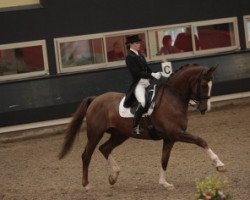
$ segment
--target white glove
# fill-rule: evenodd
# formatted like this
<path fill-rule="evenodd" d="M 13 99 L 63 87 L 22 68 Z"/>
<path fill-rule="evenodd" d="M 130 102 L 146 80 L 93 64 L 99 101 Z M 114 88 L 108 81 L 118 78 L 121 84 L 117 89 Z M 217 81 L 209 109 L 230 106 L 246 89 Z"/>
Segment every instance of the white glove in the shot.
<path fill-rule="evenodd" d="M 157 79 L 160 79 L 162 75 L 161 72 L 156 72 L 158 73 L 151 73 L 152 76 Z"/>

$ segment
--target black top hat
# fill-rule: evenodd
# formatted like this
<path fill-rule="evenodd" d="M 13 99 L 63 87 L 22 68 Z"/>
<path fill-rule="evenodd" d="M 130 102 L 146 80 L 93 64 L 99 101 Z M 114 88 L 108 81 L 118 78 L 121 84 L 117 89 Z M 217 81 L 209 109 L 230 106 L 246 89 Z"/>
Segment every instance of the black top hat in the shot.
<path fill-rule="evenodd" d="M 141 40 L 139 37 L 139 35 L 130 35 L 132 36 L 128 36 L 126 39 L 126 44 L 130 44 L 136 42 L 140 42 Z"/>

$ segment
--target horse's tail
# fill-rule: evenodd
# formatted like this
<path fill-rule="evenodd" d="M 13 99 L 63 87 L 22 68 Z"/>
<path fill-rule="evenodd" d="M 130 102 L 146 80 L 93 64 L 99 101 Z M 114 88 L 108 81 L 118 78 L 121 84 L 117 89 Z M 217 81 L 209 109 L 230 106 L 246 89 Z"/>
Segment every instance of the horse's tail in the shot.
<path fill-rule="evenodd" d="M 81 127 L 83 120 L 86 114 L 88 108 L 90 104 L 95 98 L 96 97 L 88 97 L 84 99 L 83 99 L 80 105 L 77 110 L 74 114 L 72 119 L 66 131 L 66 134 L 64 144 L 62 149 L 59 155 L 59 159 L 60 159 L 64 158 L 67 153 L 69 152 L 73 145 L 73 143 L 78 132 Z"/>

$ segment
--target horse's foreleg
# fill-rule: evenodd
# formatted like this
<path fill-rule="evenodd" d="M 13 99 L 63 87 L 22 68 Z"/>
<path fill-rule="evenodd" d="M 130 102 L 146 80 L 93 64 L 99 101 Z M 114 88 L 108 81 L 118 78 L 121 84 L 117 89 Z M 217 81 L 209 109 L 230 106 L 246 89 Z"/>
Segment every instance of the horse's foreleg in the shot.
<path fill-rule="evenodd" d="M 123 143 L 123 142 L 129 138 L 125 137 L 121 136 L 123 135 L 119 135 L 115 133 L 112 133 L 111 136 L 108 141 L 107 141 L 99 147 L 99 149 L 103 155 L 106 159 L 109 166 L 111 170 L 111 172 L 109 176 L 109 182 L 112 186 L 113 185 L 116 183 L 120 170 L 119 166 L 118 165 L 115 160 L 111 154 L 112 150 L 116 147 Z"/>
<path fill-rule="evenodd" d="M 208 146 L 207 142 L 203 139 L 199 137 L 193 135 L 187 132 L 185 132 L 180 134 L 179 133 L 178 141 L 190 143 L 195 144 L 203 148 L 209 156 L 213 162 L 213 163 L 218 171 L 223 172 L 225 171 L 225 168 L 223 163 L 219 158 Z"/>
<path fill-rule="evenodd" d="M 166 188 L 170 190 L 174 189 L 174 187 L 173 185 L 168 183 L 166 180 L 166 171 L 170 155 L 172 148 L 174 144 L 173 142 L 169 142 L 164 140 L 163 145 L 162 153 L 161 166 L 159 181 L 159 184 Z"/>

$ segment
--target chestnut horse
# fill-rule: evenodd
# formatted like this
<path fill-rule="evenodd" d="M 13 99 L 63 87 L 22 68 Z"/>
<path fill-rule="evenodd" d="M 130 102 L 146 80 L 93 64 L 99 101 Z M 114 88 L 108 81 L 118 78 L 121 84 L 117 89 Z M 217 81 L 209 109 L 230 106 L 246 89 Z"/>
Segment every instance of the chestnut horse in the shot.
<path fill-rule="evenodd" d="M 80 129 L 84 118 L 86 119 L 87 127 L 87 136 L 88 140 L 84 151 L 82 155 L 82 183 L 87 191 L 90 187 L 88 177 L 88 169 L 92 155 L 97 145 L 103 136 L 105 132 L 110 134 L 110 138 L 103 144 L 99 148 L 111 168 L 111 173 L 109 176 L 109 183 L 112 185 L 116 183 L 120 171 L 119 167 L 111 154 L 113 149 L 131 137 L 141 139 L 152 139 L 152 135 L 147 127 L 152 123 L 156 129 L 155 134 L 158 138 L 163 140 L 163 144 L 159 184 L 168 189 L 174 189 L 173 185 L 167 182 L 166 177 L 166 172 L 171 150 L 175 142 L 183 142 L 195 144 L 203 148 L 215 165 L 218 171 L 225 171 L 224 165 L 218 157 L 208 146 L 207 142 L 203 139 L 193 135 L 186 131 L 188 122 L 187 116 L 189 101 L 194 100 L 197 104 L 197 109 L 203 114 L 210 109 L 210 96 L 212 84 L 212 75 L 216 68 L 214 67 L 209 68 L 198 65 L 185 65 L 172 74 L 170 78 L 164 80 L 161 84 L 158 84 L 155 99 L 155 107 L 153 113 L 147 117 L 151 120 L 142 119 L 141 126 L 143 130 L 140 135 L 136 135 L 132 134 L 132 130 L 133 118 L 120 118 L 119 111 L 119 104 L 124 95 L 123 93 L 109 92 L 96 97 L 89 97 L 84 99 L 75 113 L 68 127 L 63 148 L 58 159 L 62 159 L 69 151 L 73 145 L 77 133 Z"/>

